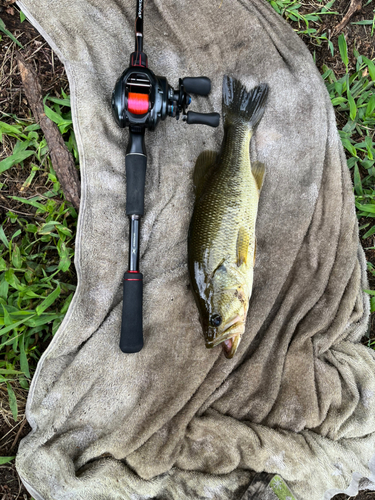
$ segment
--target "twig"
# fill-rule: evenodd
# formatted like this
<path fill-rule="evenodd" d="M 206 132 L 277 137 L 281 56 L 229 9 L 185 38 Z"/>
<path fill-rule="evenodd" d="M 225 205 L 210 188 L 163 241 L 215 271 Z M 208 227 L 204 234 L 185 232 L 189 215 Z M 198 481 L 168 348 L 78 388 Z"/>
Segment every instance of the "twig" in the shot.
<path fill-rule="evenodd" d="M 41 87 L 37 76 L 32 67 L 28 64 L 19 52 L 16 56 L 26 96 L 32 110 L 36 122 L 39 123 L 44 134 L 49 148 L 52 164 L 67 200 L 71 202 L 77 210 L 79 209 L 80 197 L 80 182 L 73 158 L 66 146 L 62 136 L 59 131 L 57 125 L 50 120 L 45 114 L 44 109 Z"/>
<path fill-rule="evenodd" d="M 9 211 L 22 215 L 27 216 L 31 218 L 36 219 L 40 221 L 45 222 L 43 218 L 36 216 L 33 214 L 21 212 L 12 208 L 1 205 L 0 206 L 0 207 Z"/>
<path fill-rule="evenodd" d="M 19 422 L 6 433 L 5 435 L 0 438 L 0 442 L 4 440 L 8 435 L 9 434 L 13 431 L 15 431 L 13 430 L 23 422 L 21 421 Z M 2 444 L 1 447 L 4 447 L 4 444 Z"/>
<path fill-rule="evenodd" d="M 13 449 L 17 442 L 20 434 L 27 421 L 25 417 L 18 431 L 10 448 L 8 449 L 11 451 Z"/>
<path fill-rule="evenodd" d="M 0 6 L 2 7 L 6 7 L 10 6 L 10 5 L 15 3 L 18 0 L 1 0 L 0 2 Z"/>
<path fill-rule="evenodd" d="M 347 12 L 339 24 L 335 27 L 333 31 L 333 35 L 336 35 L 342 31 L 348 23 L 351 18 L 356 12 L 361 10 L 362 8 L 362 0 L 351 0 L 348 11 Z"/>

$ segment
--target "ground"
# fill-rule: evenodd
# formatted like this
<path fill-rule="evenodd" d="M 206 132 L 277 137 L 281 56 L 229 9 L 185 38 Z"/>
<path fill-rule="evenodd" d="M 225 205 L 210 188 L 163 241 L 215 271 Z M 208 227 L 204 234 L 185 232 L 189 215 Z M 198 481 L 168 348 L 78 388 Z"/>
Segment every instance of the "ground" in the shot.
<path fill-rule="evenodd" d="M 59 97 L 62 90 L 69 94 L 68 81 L 62 64 L 41 36 L 26 20 L 21 23 L 19 12 L 15 6 L 9 5 L 9 1 L 0 2 L 0 17 L 4 22 L 6 27 L 19 41 L 23 46 L 22 54 L 34 67 L 41 81 L 44 95 L 48 93 Z M 31 111 L 25 98 L 20 76 L 15 61 L 15 53 L 19 48 L 4 34 L 0 43 L 0 108 L 5 116 L 14 114 L 21 118 L 31 118 Z M 8 403 L 7 388 L 0 384 L 0 456 L 15 456 L 20 441 L 31 429 L 24 416 L 27 391 L 19 387 L 15 388 L 18 404 L 18 418 L 15 424 Z M 21 188 L 30 171 L 13 168 L 7 174 L 7 192 L 0 192 L 0 221 L 9 209 L 32 219 L 33 213 L 24 212 L 26 206 L 7 197 L 11 195 L 19 195 Z M 323 73 L 322 66 L 326 65 L 335 71 L 337 78 L 345 74 L 345 68 L 339 54 L 336 34 L 331 40 L 335 48 L 333 57 L 326 42 L 319 44 L 312 38 L 301 35 L 314 57 L 319 70 Z M 0 467 L 0 500 L 31 499 L 26 491 L 19 479 L 13 461 Z M 354 44 L 361 54 L 371 59 L 375 56 L 375 39 L 371 34 L 371 26 L 352 25 L 349 23 L 344 30 L 348 46 L 352 48 Z M 328 39 L 348 9 L 349 0 L 336 0 L 332 8 L 340 14 L 323 16 L 323 21 L 319 26 L 317 34 L 327 33 Z M 373 236 L 362 242 L 368 261 L 375 265 L 375 238 Z M 373 18 L 373 5 L 370 3 L 352 17 L 351 21 L 358 21 Z M 320 9 L 322 5 L 311 1 L 303 5 L 300 11 L 307 13 Z M 10 156 L 13 143 L 4 141 L 3 150 L 0 154 L 0 159 Z M 45 190 L 46 182 L 42 178 L 33 185 L 34 193 Z M 366 500 L 375 499 L 375 493 L 361 492 L 355 499 Z M 375 325 L 373 316 L 370 337 L 375 339 Z M 343 125 L 343 118 L 337 113 L 338 128 Z M 375 279 L 370 275 L 370 288 L 375 290 Z M 351 64 L 355 64 L 351 49 L 349 57 Z M 338 495 L 335 500 L 343 500 L 350 497 Z M 297 29 L 297 23 L 292 24 Z M 369 339 L 363 339 L 367 343 Z"/>

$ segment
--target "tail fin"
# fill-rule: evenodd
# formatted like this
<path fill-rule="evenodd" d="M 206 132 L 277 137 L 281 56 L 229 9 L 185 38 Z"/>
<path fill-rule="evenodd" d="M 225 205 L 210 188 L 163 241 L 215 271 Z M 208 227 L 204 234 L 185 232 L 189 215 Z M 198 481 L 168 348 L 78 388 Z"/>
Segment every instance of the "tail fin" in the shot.
<path fill-rule="evenodd" d="M 246 124 L 249 128 L 254 129 L 262 117 L 264 112 L 266 99 L 268 94 L 268 85 L 263 83 L 249 91 L 237 80 L 229 76 L 225 75 L 223 79 L 223 100 L 222 107 L 224 123 L 224 128 L 233 125 Z"/>

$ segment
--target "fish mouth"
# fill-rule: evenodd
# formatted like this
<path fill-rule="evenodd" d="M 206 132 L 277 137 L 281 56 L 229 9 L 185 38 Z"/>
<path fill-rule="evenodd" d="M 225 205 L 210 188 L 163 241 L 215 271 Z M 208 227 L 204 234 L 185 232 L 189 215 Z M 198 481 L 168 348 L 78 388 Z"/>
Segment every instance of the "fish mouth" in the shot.
<path fill-rule="evenodd" d="M 244 325 L 243 318 L 237 314 L 234 318 L 224 325 L 223 331 L 216 336 L 213 340 L 206 340 L 205 344 L 207 348 L 211 348 L 215 347 L 223 342 L 223 348 L 225 351 L 225 345 L 229 345 L 231 338 L 232 340 L 232 345 L 238 346 L 239 341 L 234 340 L 238 337 L 240 339 L 244 331 Z M 233 355 L 235 351 L 231 354 Z"/>
<path fill-rule="evenodd" d="M 231 359 L 234 355 L 237 350 L 239 344 L 241 339 L 241 335 L 239 334 L 237 335 L 232 337 L 228 339 L 223 342 L 223 352 L 225 356 L 227 359 Z"/>

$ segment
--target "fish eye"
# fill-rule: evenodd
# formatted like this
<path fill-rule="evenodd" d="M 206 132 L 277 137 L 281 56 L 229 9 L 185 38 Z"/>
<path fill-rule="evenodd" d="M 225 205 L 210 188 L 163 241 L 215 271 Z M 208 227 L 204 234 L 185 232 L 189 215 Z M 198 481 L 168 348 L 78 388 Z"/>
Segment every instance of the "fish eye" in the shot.
<path fill-rule="evenodd" d="M 210 322 L 211 326 L 216 327 L 220 326 L 222 322 L 222 319 L 220 315 L 218 314 L 213 314 L 210 319 Z"/>

